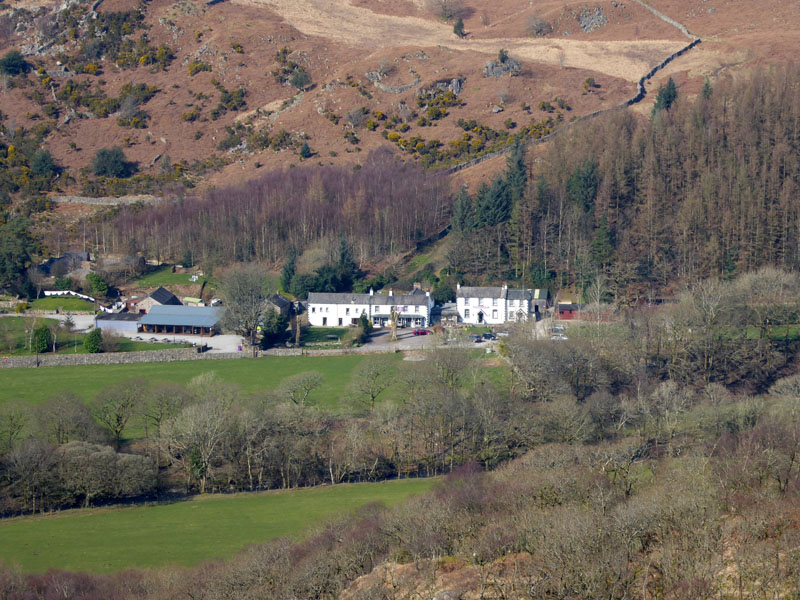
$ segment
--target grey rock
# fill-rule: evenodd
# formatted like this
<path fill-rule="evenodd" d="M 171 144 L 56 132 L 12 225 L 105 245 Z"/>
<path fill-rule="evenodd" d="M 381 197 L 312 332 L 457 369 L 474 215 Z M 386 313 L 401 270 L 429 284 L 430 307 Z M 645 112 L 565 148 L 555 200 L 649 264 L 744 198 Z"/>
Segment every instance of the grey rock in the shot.
<path fill-rule="evenodd" d="M 504 108 L 498 105 L 494 105 L 492 108 L 492 113 L 496 114 L 499 113 L 503 112 Z"/>
<path fill-rule="evenodd" d="M 486 77 L 501 78 L 507 74 L 512 75 L 518 73 L 521 69 L 520 63 L 514 59 L 509 57 L 505 62 L 495 61 L 490 61 L 483 67 L 483 76 Z"/>
<path fill-rule="evenodd" d="M 584 32 L 588 33 L 597 29 L 603 26 L 607 23 L 607 18 L 600 7 L 595 7 L 594 10 L 587 8 L 583 8 L 577 18 L 579 24 Z"/>

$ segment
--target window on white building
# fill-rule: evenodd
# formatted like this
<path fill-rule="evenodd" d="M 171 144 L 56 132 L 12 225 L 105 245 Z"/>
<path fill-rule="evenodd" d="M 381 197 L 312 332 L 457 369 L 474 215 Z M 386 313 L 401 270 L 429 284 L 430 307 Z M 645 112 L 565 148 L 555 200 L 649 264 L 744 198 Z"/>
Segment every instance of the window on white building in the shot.
<path fill-rule="evenodd" d="M 316 307 L 312 307 L 311 312 L 314 313 L 316 312 Z"/>
<path fill-rule="evenodd" d="M 350 313 L 350 308 L 348 308 L 350 307 L 346 308 L 346 315 L 349 315 Z"/>
<path fill-rule="evenodd" d="M 326 313 L 329 312 L 329 307 L 325 307 L 325 311 Z"/>
<path fill-rule="evenodd" d="M 417 304 L 414 308 L 414 312 L 419 314 L 420 308 Z"/>
<path fill-rule="evenodd" d="M 492 317 L 493 319 L 497 319 L 498 317 L 498 312 L 497 310 L 493 310 L 492 313 Z"/>
<path fill-rule="evenodd" d="M 467 319 L 470 317 L 470 313 L 469 309 L 465 309 L 464 314 L 464 318 Z"/>
<path fill-rule="evenodd" d="M 493 298 L 492 301 L 492 306 L 496 307 L 498 302 L 497 298 Z"/>

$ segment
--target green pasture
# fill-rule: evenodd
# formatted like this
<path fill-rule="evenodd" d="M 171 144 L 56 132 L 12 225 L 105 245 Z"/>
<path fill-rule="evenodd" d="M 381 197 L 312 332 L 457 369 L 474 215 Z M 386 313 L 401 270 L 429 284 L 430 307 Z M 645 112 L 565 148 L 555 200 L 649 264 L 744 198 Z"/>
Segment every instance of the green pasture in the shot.
<path fill-rule="evenodd" d="M 87 312 L 91 313 L 95 312 L 95 304 L 77 297 L 67 296 L 61 296 L 57 297 L 45 297 L 34 300 L 30 305 L 33 310 L 59 310 L 75 312 Z"/>
<path fill-rule="evenodd" d="M 148 568 L 169 565 L 189 566 L 213 559 L 228 559 L 249 544 L 265 542 L 278 537 L 298 537 L 331 517 L 374 502 L 392 505 L 412 495 L 426 492 L 435 482 L 431 479 L 406 479 L 378 483 L 344 484 L 286 491 L 206 496 L 169 504 L 73 510 L 42 516 L 14 518 L 0 521 L 0 558 L 9 564 L 18 564 L 25 572 L 43 572 L 50 568 L 106 573 L 131 568 Z"/>
<path fill-rule="evenodd" d="M 55 319 L 24 317 L 2 317 L 0 321 L 0 355 L 31 355 L 28 345 L 29 337 L 27 332 L 31 327 L 52 326 L 59 322 Z M 62 329 L 56 336 L 56 354 L 86 353 L 83 343 L 87 334 L 68 332 Z M 118 341 L 119 348 L 115 351 L 123 352 L 144 351 L 186 347 L 191 344 L 152 343 L 144 341 L 137 341 L 120 337 Z"/>
<path fill-rule="evenodd" d="M 198 375 L 214 371 L 220 379 L 238 385 L 246 394 L 277 388 L 286 377 L 307 371 L 318 371 L 324 378 L 322 386 L 311 393 L 309 403 L 335 409 L 346 397 L 355 367 L 367 357 L 363 354 L 325 357 L 293 356 L 289 357 L 265 357 L 257 359 L 208 360 L 118 365 L 82 365 L 63 367 L 45 367 L 37 369 L 10 369 L 2 371 L 3 384 L 0 388 L 0 402 L 18 400 L 32 404 L 38 404 L 59 392 L 69 390 L 88 400 L 92 398 L 103 388 L 127 379 L 140 378 L 152 382 L 164 381 L 185 384 Z M 399 386 L 385 392 L 386 399 L 399 396 Z M 399 355 L 387 355 L 399 365 L 403 358 Z"/>
<path fill-rule="evenodd" d="M 199 277 L 197 282 L 190 281 L 191 274 L 185 273 L 172 273 L 172 266 L 166 265 L 157 268 L 130 282 L 130 285 L 137 287 L 152 287 L 178 285 L 202 285 L 208 278 L 204 276 Z"/>

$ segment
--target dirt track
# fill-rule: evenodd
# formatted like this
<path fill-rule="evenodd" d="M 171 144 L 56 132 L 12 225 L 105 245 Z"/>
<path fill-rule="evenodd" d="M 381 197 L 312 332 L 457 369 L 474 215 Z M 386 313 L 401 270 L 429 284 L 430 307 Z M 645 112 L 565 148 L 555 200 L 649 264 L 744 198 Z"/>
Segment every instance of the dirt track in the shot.
<path fill-rule="evenodd" d="M 452 26 L 414 17 L 402 17 L 379 14 L 352 5 L 349 0 L 233 0 L 234 3 L 252 6 L 263 6 L 271 9 L 303 34 L 330 39 L 352 46 L 376 50 L 381 48 L 402 46 L 425 47 L 441 46 L 456 50 L 473 51 L 495 56 L 500 48 L 505 48 L 515 57 L 535 62 L 592 70 L 635 82 L 655 64 L 684 45 L 680 42 L 667 40 L 639 41 L 587 41 L 567 39 L 512 39 L 506 38 L 471 40 L 460 40 L 452 33 Z"/>

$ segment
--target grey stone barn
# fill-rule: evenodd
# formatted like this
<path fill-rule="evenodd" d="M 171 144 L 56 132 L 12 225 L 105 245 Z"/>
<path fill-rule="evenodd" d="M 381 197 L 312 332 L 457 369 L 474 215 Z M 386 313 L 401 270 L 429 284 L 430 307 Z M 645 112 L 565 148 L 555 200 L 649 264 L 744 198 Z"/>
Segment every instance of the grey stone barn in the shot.
<path fill-rule="evenodd" d="M 98 315 L 95 319 L 95 327 L 104 331 L 108 331 L 122 333 L 130 332 L 131 333 L 137 333 L 139 321 L 142 315 L 136 313 L 124 312 L 119 313 L 111 313 Z"/>

